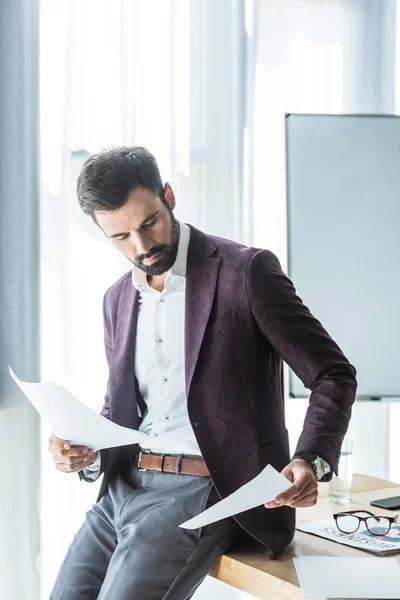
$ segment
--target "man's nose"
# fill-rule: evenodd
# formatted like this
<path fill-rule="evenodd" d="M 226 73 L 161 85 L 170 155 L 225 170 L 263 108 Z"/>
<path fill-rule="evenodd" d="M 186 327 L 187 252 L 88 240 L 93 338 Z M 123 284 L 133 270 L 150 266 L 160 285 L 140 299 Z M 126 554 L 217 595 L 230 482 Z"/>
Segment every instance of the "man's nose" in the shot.
<path fill-rule="evenodd" d="M 147 255 L 150 249 L 149 243 L 139 235 L 137 236 L 133 236 L 132 239 L 132 244 L 135 255 L 141 254 L 142 255 Z"/>

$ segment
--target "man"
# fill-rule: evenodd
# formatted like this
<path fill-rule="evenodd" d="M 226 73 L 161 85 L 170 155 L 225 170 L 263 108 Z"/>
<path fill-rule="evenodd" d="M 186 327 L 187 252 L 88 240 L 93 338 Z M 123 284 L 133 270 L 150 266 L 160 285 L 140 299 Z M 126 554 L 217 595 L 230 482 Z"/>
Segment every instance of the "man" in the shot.
<path fill-rule="evenodd" d="M 273 559 L 292 541 L 295 527 L 295 508 L 315 505 L 318 496 L 317 480 L 329 481 L 337 470 L 341 444 L 348 427 L 356 390 L 356 370 L 296 294 L 292 283 L 281 270 L 278 259 L 270 252 L 208 235 L 174 218 L 175 198 L 170 184 L 163 185 L 155 158 L 143 147 L 121 147 L 88 158 L 78 179 L 77 194 L 82 209 L 134 266 L 104 294 L 105 347 L 110 373 L 102 415 L 121 425 L 149 434 L 149 443 L 105 450 L 97 454 L 52 436 L 49 447 L 59 471 L 74 472 L 89 482 L 104 473 L 99 496 L 69 548 L 51 596 L 52 600 L 128 600 L 189 599 L 210 568 L 243 531 L 267 546 Z M 177 526 L 251 480 L 269 463 L 293 483 L 293 487 L 270 503 L 196 530 L 184 530 Z M 295 455 L 290 459 L 283 401 L 282 359 L 286 361 L 311 391 L 310 402 Z"/>

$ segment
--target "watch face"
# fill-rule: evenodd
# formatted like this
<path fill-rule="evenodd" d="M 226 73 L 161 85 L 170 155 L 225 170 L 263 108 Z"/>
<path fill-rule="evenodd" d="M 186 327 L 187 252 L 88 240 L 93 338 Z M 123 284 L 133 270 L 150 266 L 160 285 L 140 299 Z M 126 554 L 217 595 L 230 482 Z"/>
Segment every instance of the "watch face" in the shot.
<path fill-rule="evenodd" d="M 324 462 L 320 457 L 319 457 L 315 459 L 314 463 L 316 467 L 317 478 L 320 479 L 327 473 Z"/>

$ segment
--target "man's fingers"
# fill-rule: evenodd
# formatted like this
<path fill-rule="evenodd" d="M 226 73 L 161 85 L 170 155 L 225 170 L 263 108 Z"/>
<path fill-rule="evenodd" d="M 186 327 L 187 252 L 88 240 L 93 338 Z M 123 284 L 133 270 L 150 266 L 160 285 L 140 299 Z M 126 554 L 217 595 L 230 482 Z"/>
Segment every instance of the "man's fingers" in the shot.
<path fill-rule="evenodd" d="M 68 440 L 64 440 L 59 438 L 53 434 L 50 437 L 49 444 L 50 446 L 59 448 L 70 449 L 71 447 L 70 443 Z"/>
<path fill-rule="evenodd" d="M 49 445 L 48 449 L 52 452 L 60 455 L 73 456 L 80 456 L 87 453 L 88 448 L 83 446 L 71 446 L 70 441 L 61 439 L 54 435 L 52 435 L 49 441 Z"/>
<path fill-rule="evenodd" d="M 316 499 L 318 496 L 318 485 L 314 479 L 310 481 L 304 486 L 300 492 L 294 494 L 290 497 L 288 497 L 288 493 L 282 494 L 278 497 L 283 499 L 283 502 L 278 503 L 275 499 L 265 504 L 266 508 L 277 508 L 281 506 L 286 505 L 293 507 L 307 506 L 311 506 L 315 504 Z M 306 499 L 306 504 L 303 503 L 304 499 Z M 294 487 L 289 490 L 294 491 Z M 311 500 L 311 504 L 309 503 Z"/>
<path fill-rule="evenodd" d="M 58 463 L 60 464 L 56 464 L 56 468 L 61 472 L 68 473 L 72 473 L 77 472 L 83 469 L 85 465 L 80 465 L 77 467 L 71 467 L 62 463 Z"/>
<path fill-rule="evenodd" d="M 310 494 L 311 493 L 315 493 L 318 488 L 316 484 L 316 482 L 312 481 L 305 486 L 301 492 L 295 495 L 291 498 L 290 498 L 288 502 L 292 502 L 297 500 L 300 498 Z"/>
<path fill-rule="evenodd" d="M 315 493 L 318 489 L 316 481 L 312 474 L 307 471 L 304 475 L 298 478 L 290 489 L 280 494 L 273 500 L 265 504 L 266 508 L 276 508 L 285 505 L 292 506 L 301 498 L 310 493 Z M 279 503 L 278 499 L 282 500 Z"/>
<path fill-rule="evenodd" d="M 55 463 L 60 464 L 64 464 L 68 466 L 75 466 L 79 464 L 81 464 L 85 461 L 87 461 L 91 460 L 91 457 L 64 457 L 57 455 L 53 455 L 53 459 Z"/>
<path fill-rule="evenodd" d="M 65 449 L 57 445 L 55 446 L 48 446 L 49 451 L 56 455 L 64 457 L 81 457 L 93 455 L 93 450 L 86 447 L 80 446 L 73 446 L 69 449 Z"/>
<path fill-rule="evenodd" d="M 316 481 L 314 475 L 308 470 L 303 471 L 302 475 L 297 478 L 290 489 L 278 495 L 277 499 L 281 499 L 280 504 L 286 504 L 294 499 L 294 498 L 302 496 L 308 487 L 314 485 L 317 489 Z"/>
<path fill-rule="evenodd" d="M 309 482 L 307 481 L 302 481 L 295 484 L 287 491 L 279 495 L 277 498 L 281 499 L 281 502 L 277 502 L 277 505 L 282 504 L 286 504 L 291 501 L 295 498 L 302 495 Z"/>
<path fill-rule="evenodd" d="M 303 507 L 312 506 L 316 503 L 318 495 L 317 491 L 311 491 L 311 492 L 297 497 L 287 501 L 285 504 L 278 504 L 273 501 L 266 503 L 265 507 L 269 509 L 277 508 L 281 507 L 285 505 L 295 508 Z"/>
<path fill-rule="evenodd" d="M 301 498 L 293 501 L 293 502 L 288 504 L 293 508 L 297 508 L 314 506 L 315 505 L 317 500 L 317 496 L 318 496 L 316 492 L 312 492 L 308 494 L 307 494 Z"/>
<path fill-rule="evenodd" d="M 50 436 L 48 450 L 52 453 L 62 455 L 62 451 L 65 450 L 69 450 L 71 447 L 70 443 L 66 440 L 61 439 L 56 436 L 53 434 Z"/>
<path fill-rule="evenodd" d="M 63 462 L 59 462 L 55 459 L 55 465 L 57 469 L 58 470 L 62 472 L 72 473 L 73 472 L 77 472 L 81 470 L 89 465 L 91 461 L 91 458 L 87 458 L 83 460 L 81 459 L 77 459 L 78 462 L 77 462 L 73 464 L 67 464 Z"/>
<path fill-rule="evenodd" d="M 48 450 L 52 453 L 56 468 L 62 472 L 77 472 L 90 465 L 93 461 L 95 453 L 93 449 L 83 446 L 71 446 L 70 442 L 62 439 L 53 434 L 50 436 Z"/>

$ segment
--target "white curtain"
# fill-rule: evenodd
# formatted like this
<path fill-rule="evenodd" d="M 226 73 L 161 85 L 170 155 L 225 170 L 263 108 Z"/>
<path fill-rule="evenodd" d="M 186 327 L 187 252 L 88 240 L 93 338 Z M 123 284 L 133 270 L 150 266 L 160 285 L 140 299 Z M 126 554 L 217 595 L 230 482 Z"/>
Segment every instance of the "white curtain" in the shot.
<path fill-rule="evenodd" d="M 42 379 L 63 382 L 94 409 L 101 410 L 107 374 L 102 335 L 101 300 L 105 290 L 130 268 L 130 263 L 110 245 L 80 209 L 75 194 L 76 179 L 86 156 L 104 148 L 122 144 L 146 146 L 157 158 L 164 181 L 170 181 L 177 196 L 177 217 L 209 232 L 236 239 L 241 238 L 242 138 L 244 114 L 244 10 L 242 1 L 134 0 L 73 0 L 55 3 L 50 0 L 41 0 L 41 93 L 42 141 L 41 220 L 42 237 L 41 260 L 42 303 Z M 86 485 L 73 476 L 57 473 L 47 449 L 49 429 L 42 427 L 42 599 L 47 597 L 68 545 L 98 493 L 98 483 Z"/>
<path fill-rule="evenodd" d="M 38 2 L 30 0 L 8 0 L 0 3 L 0 291 L 0 465 L 1 481 L 0 504 L 0 599 L 15 600 L 32 597 L 37 599 L 39 594 L 39 541 L 40 535 L 39 450 L 40 421 L 35 410 L 8 374 L 9 364 L 21 379 L 36 380 L 40 376 L 39 353 L 39 267 L 38 263 L 39 243 L 39 133 L 38 129 L 39 97 L 38 75 L 39 59 L 39 45 Z"/>
<path fill-rule="evenodd" d="M 143 144 L 157 157 L 164 181 L 170 182 L 177 196 L 177 216 L 205 231 L 275 251 L 286 268 L 284 120 L 285 112 L 391 112 L 394 107 L 395 4 L 390 0 L 182 0 L 41 0 L 41 126 L 42 196 L 41 201 L 42 379 L 64 382 L 97 411 L 102 405 L 107 374 L 102 337 L 101 300 L 105 289 L 130 267 L 80 211 L 75 195 L 75 182 L 85 156 L 100 149 L 121 144 Z M 84 484 L 74 476 L 56 473 L 46 446 L 50 430 L 42 429 L 42 600 L 47 599 L 65 550 L 97 495 L 98 484 Z M 289 425 L 295 431 L 299 421 L 292 420 Z"/>

